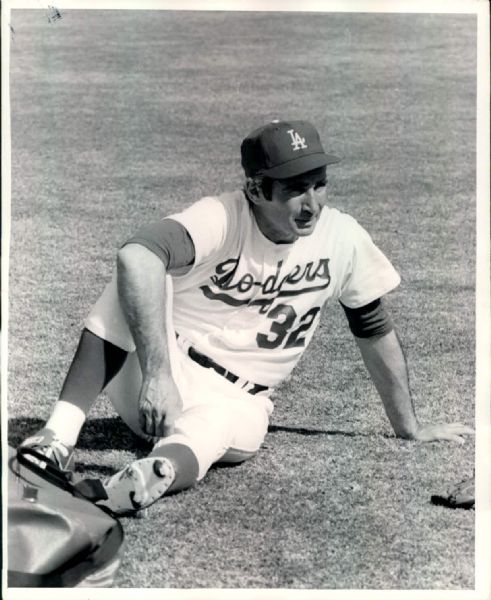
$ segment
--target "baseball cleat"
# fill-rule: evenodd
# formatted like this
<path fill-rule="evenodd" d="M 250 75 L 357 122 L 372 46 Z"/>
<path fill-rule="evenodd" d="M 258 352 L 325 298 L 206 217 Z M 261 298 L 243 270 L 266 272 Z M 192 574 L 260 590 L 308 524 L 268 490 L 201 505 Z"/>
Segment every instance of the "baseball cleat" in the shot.
<path fill-rule="evenodd" d="M 455 508 L 459 508 L 470 509 L 475 507 L 475 477 L 470 478 L 462 481 L 455 485 L 449 490 L 448 499 L 450 505 Z"/>
<path fill-rule="evenodd" d="M 475 477 L 473 476 L 454 485 L 443 495 L 433 495 L 431 498 L 432 503 L 438 505 L 450 508 L 471 509 L 475 509 Z"/>
<path fill-rule="evenodd" d="M 43 428 L 38 432 L 24 441 L 20 446 L 31 448 L 44 456 L 56 465 L 60 469 L 64 471 L 69 471 L 73 469 L 74 465 L 74 447 L 65 444 L 58 439 L 53 431 L 47 428 Z M 30 456 L 28 460 L 41 467 L 45 468 L 45 463 Z"/>
<path fill-rule="evenodd" d="M 105 507 L 115 514 L 123 516 L 135 515 L 138 511 L 142 511 L 161 498 L 175 479 L 174 468 L 168 459 L 161 457 L 148 457 L 134 462 L 103 482 L 103 486 L 108 498 L 97 502 L 97 504 Z"/>

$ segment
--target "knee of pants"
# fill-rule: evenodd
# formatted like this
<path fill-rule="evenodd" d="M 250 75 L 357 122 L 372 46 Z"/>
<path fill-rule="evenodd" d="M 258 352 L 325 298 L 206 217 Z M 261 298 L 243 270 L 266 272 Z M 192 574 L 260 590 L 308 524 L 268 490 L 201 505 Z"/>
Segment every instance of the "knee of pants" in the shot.
<path fill-rule="evenodd" d="M 186 410 L 176 422 L 174 435 L 178 437 L 181 443 L 186 443 L 193 451 L 198 461 L 199 467 L 199 474 L 198 479 L 202 479 L 212 464 L 216 462 L 241 462 L 255 455 L 263 442 L 268 429 L 268 415 L 265 411 L 247 402 L 243 403 L 234 399 L 228 403 L 224 402 L 208 405 L 199 405 L 193 408 Z"/>
<path fill-rule="evenodd" d="M 199 467 L 198 480 L 202 479 L 213 463 L 219 460 L 226 452 L 230 444 L 232 432 L 226 415 L 213 407 L 200 405 L 186 410 L 176 421 L 173 435 L 163 439 L 159 444 L 173 443 L 177 442 L 187 445 L 193 452 L 198 462 Z"/>

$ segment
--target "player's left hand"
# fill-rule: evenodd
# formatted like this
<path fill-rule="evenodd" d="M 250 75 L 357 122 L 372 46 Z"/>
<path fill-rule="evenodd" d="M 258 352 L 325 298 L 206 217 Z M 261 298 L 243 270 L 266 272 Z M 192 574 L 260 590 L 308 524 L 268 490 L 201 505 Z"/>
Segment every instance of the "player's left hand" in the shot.
<path fill-rule="evenodd" d="M 413 439 L 418 441 L 425 442 L 441 441 L 444 440 L 453 441 L 461 444 L 465 443 L 464 435 L 474 435 L 474 429 L 459 423 L 451 423 L 449 424 L 434 424 L 420 425 L 416 433 L 414 434 Z"/>

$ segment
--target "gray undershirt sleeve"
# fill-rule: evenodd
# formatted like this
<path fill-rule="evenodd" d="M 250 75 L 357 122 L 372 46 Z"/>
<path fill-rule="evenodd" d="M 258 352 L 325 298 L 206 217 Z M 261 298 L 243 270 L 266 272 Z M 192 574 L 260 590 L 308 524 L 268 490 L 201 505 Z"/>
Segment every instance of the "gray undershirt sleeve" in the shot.
<path fill-rule="evenodd" d="M 347 317 L 350 329 L 355 336 L 361 338 L 381 337 L 393 330 L 393 323 L 381 300 L 380 298 L 362 307 L 354 309 L 341 304 Z"/>
<path fill-rule="evenodd" d="M 167 268 L 165 269 L 178 269 L 193 264 L 195 257 L 195 252 L 194 245 L 189 234 L 183 225 L 173 219 L 169 218 L 154 223 L 142 226 L 133 236 L 126 241 L 124 245 L 132 243 L 136 243 L 144 246 L 159 257 Z"/>

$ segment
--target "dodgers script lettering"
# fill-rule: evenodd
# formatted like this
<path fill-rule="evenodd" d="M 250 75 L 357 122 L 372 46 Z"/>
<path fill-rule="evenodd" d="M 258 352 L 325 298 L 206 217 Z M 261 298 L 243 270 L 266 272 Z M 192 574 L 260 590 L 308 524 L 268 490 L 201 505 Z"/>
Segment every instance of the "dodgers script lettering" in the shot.
<path fill-rule="evenodd" d="M 327 282 L 327 286 L 331 279 L 329 271 L 329 259 L 325 258 L 320 259 L 315 265 L 312 261 L 303 265 L 297 265 L 287 274 L 282 277 L 280 277 L 283 261 L 277 262 L 275 273 L 269 276 L 263 281 L 255 281 L 253 275 L 248 272 L 234 282 L 234 278 L 240 258 L 234 258 L 219 264 L 216 268 L 216 275 L 211 277 L 211 281 L 222 290 L 236 290 L 242 293 L 250 291 L 254 286 L 262 288 L 262 292 L 266 295 L 278 293 L 287 285 L 293 285 L 298 284 L 304 281 L 309 283 L 319 279 Z M 308 287 L 303 291 L 309 291 Z"/>
<path fill-rule="evenodd" d="M 248 304 L 260 306 L 260 312 L 266 311 L 272 304 L 275 298 L 299 296 L 306 293 L 319 291 L 328 287 L 331 281 L 328 258 L 322 258 L 315 262 L 311 261 L 301 265 L 296 265 L 286 274 L 282 273 L 283 263 L 282 259 L 276 264 L 274 272 L 261 280 L 257 280 L 252 273 L 246 272 L 236 276 L 241 257 L 228 259 L 216 266 L 215 273 L 210 279 L 213 286 L 204 285 L 200 288 L 205 296 L 210 299 L 220 301 L 232 306 L 239 306 Z M 243 295 L 258 287 L 262 293 L 262 298 L 244 298 Z"/>

